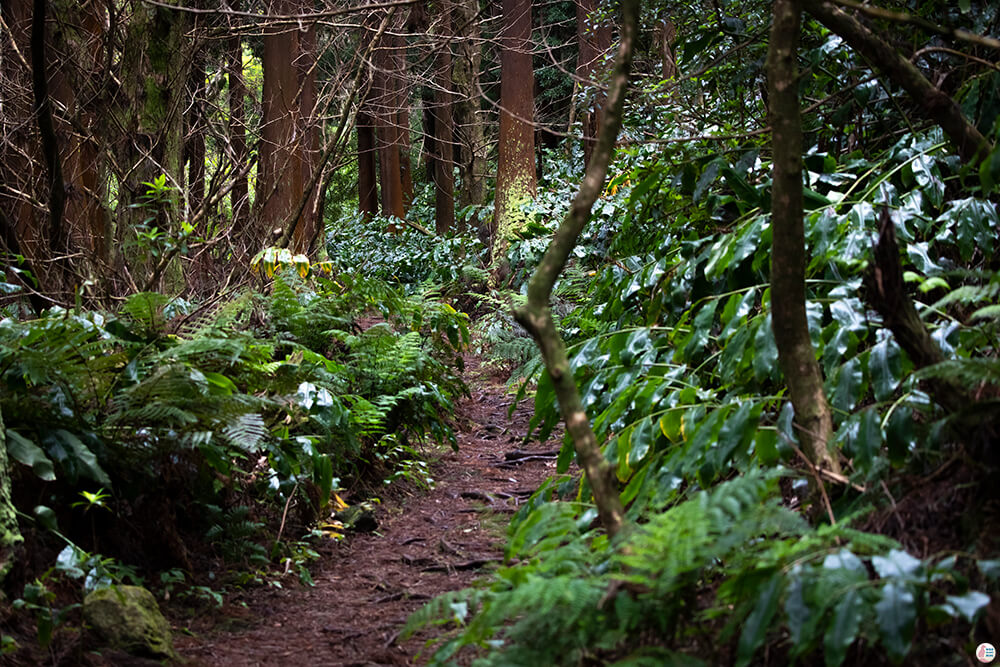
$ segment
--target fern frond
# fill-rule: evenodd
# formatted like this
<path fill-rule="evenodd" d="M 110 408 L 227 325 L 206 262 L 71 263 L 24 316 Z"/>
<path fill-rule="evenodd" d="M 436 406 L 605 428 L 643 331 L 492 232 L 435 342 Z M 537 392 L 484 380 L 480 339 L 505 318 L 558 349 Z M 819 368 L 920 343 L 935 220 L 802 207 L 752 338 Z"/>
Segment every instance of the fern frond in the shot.
<path fill-rule="evenodd" d="M 269 433 L 262 416 L 256 413 L 247 413 L 239 416 L 229 422 L 222 431 L 231 444 L 250 453 L 256 452 Z"/>
<path fill-rule="evenodd" d="M 916 377 L 922 379 L 937 379 L 955 383 L 962 386 L 977 386 L 983 383 L 1000 385 L 1000 359 L 990 358 L 974 358 L 972 359 L 955 359 L 943 361 L 924 368 L 915 373 Z"/>

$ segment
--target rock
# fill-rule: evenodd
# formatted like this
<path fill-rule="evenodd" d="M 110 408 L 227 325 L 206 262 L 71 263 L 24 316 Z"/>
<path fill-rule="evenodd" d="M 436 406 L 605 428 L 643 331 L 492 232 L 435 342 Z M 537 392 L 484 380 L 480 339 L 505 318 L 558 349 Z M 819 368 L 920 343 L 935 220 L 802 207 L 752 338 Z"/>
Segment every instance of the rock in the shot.
<path fill-rule="evenodd" d="M 169 625 L 160 611 L 153 595 L 144 588 L 136 586 L 115 586 L 94 591 L 84 598 L 83 611 L 85 620 L 110 646 L 135 655 L 174 659 L 178 657 L 173 647 Z"/>
<path fill-rule="evenodd" d="M 361 505 L 355 505 L 335 513 L 335 518 L 344 524 L 345 528 L 358 532 L 374 532 L 378 527 L 378 522 L 373 511 Z"/>

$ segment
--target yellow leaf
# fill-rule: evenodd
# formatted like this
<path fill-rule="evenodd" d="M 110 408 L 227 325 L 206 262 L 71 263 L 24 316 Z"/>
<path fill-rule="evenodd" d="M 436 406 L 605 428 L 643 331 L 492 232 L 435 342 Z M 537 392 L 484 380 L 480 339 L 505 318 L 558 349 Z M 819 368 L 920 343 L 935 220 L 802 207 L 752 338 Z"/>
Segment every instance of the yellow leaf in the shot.
<path fill-rule="evenodd" d="M 333 493 L 333 506 L 336 511 L 342 511 L 350 506 L 336 493 Z"/>

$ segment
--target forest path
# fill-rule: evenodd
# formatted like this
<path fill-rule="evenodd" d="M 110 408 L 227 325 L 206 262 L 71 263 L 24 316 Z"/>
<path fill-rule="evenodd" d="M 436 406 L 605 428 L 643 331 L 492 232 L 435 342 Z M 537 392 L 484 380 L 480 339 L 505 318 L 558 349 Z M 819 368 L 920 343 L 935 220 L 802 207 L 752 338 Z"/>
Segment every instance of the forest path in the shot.
<path fill-rule="evenodd" d="M 408 615 L 437 594 L 465 587 L 502 560 L 506 526 L 512 513 L 555 469 L 555 457 L 534 458 L 515 465 L 505 461 L 505 453 L 519 450 L 533 410 L 530 401 L 522 401 L 508 419 L 511 398 L 502 381 L 490 375 L 477 358 L 467 357 L 465 375 L 472 397 L 460 399 L 455 408 L 459 452 L 446 452 L 431 468 L 436 488 L 381 505 L 377 513 L 380 524 L 377 534 L 354 534 L 322 551 L 323 557 L 313 569 L 315 587 L 295 586 L 283 589 L 255 589 L 245 596 L 246 609 L 221 623 L 218 618 L 192 622 L 189 626 L 196 636 L 175 635 L 177 649 L 192 666 L 352 666 L 424 664 L 417 656 L 423 647 L 423 638 L 400 641 L 399 633 Z M 533 453 L 550 452 L 559 446 L 552 442 L 530 447 Z"/>

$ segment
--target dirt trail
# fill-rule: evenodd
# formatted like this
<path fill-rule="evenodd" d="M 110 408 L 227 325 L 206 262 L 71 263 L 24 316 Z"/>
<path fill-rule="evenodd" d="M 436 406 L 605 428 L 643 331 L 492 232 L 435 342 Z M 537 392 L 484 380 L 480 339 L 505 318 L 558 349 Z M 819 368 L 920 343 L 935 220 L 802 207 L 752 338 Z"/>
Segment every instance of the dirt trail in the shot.
<path fill-rule="evenodd" d="M 193 622 L 194 637 L 177 635 L 177 648 L 185 659 L 198 666 L 303 665 L 355 666 L 423 664 L 416 656 L 424 644 L 419 638 L 401 642 L 398 636 L 407 616 L 436 594 L 465 587 L 502 558 L 505 528 L 511 513 L 554 471 L 554 458 L 536 458 L 517 465 L 505 465 L 504 454 L 519 448 L 532 412 L 530 402 L 522 402 L 508 419 L 510 399 L 501 381 L 489 376 L 474 358 L 467 360 L 466 378 L 473 397 L 459 401 L 456 411 L 459 451 L 443 456 L 433 469 L 436 488 L 379 509 L 379 534 L 354 534 L 325 551 L 323 559 L 314 570 L 315 588 L 259 589 L 248 594 L 245 613 L 228 621 L 229 629 Z M 532 451 L 553 450 L 555 443 L 533 444 Z"/>

